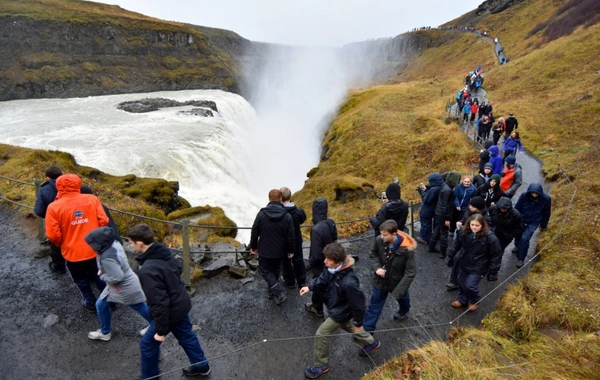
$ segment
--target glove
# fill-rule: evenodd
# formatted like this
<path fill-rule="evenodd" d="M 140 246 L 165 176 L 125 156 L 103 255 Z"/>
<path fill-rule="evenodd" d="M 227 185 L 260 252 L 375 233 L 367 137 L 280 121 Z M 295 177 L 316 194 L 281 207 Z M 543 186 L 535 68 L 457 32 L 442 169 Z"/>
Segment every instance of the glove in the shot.
<path fill-rule="evenodd" d="M 487 280 L 491 282 L 492 281 L 497 281 L 498 279 L 498 273 L 488 273 L 487 278 Z"/>

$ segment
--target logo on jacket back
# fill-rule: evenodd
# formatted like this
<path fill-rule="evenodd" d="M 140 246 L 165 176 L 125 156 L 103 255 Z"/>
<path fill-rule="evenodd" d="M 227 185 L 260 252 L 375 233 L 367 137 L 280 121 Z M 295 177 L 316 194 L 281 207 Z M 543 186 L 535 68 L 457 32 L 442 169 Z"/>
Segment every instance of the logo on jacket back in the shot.
<path fill-rule="evenodd" d="M 85 223 L 88 223 L 88 218 L 83 218 L 84 213 L 82 212 L 84 211 L 76 210 L 74 213 L 75 218 L 76 219 L 71 222 L 72 225 L 77 225 Z"/>

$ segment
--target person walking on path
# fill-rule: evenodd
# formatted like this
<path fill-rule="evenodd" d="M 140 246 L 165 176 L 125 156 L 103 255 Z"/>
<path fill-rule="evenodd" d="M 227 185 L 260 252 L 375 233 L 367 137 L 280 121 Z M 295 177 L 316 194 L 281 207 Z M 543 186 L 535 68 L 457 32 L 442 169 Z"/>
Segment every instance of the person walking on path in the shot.
<path fill-rule="evenodd" d="M 91 313 L 96 313 L 95 303 L 96 299 L 91 287 L 91 282 L 95 283 L 99 291 L 103 292 L 105 284 L 98 275 L 98 269 L 96 261 L 96 253 L 90 246 L 85 243 L 84 237 L 90 232 L 98 227 L 107 226 L 109 221 L 99 200 L 95 195 L 80 194 L 81 180 L 76 174 L 64 174 L 57 178 L 56 185 L 58 192 L 56 200 L 48 206 L 45 222 L 46 232 L 48 239 L 61 250 L 62 255 L 66 261 L 66 265 L 74 282 L 81 292 L 82 298 L 80 305 L 83 309 Z"/>
<path fill-rule="evenodd" d="M 437 204 L 435 210 L 434 230 L 428 246 L 428 252 L 440 252 L 440 258 L 445 258 L 448 245 L 448 235 L 454 209 L 454 201 L 455 195 L 453 189 L 459 184 L 461 176 L 459 172 L 453 171 L 444 174 L 446 179 L 440 190 Z M 435 247 L 439 239 L 440 245 L 440 250 L 438 251 Z"/>
<path fill-rule="evenodd" d="M 420 226 L 419 236 L 417 237 L 417 241 L 422 244 L 428 245 L 433 231 L 433 222 L 435 215 L 435 210 L 439 196 L 439 192 L 443 184 L 442 176 L 439 172 L 434 172 L 428 176 L 428 185 L 421 184 L 417 190 L 422 198 L 422 201 L 419 214 Z"/>
<path fill-rule="evenodd" d="M 515 237 L 522 233 L 522 221 L 520 212 L 513 208 L 512 201 L 506 197 L 502 197 L 498 202 L 489 209 L 489 214 L 494 227 L 494 233 L 500 242 L 502 253 Z"/>
<path fill-rule="evenodd" d="M 410 309 L 410 296 L 408 290 L 417 272 L 417 266 L 414 252 L 417 247 L 416 241 L 406 234 L 398 230 L 395 220 L 386 220 L 380 226 L 381 235 L 376 238 L 369 256 L 371 268 L 373 275 L 373 285 L 371 297 L 365 316 L 364 329 L 373 334 L 376 329 L 376 325 L 385 304 L 388 294 L 390 294 L 397 300 L 399 307 L 398 311 L 393 315 L 393 320 L 400 321 L 405 320 Z"/>
<path fill-rule="evenodd" d="M 312 208 L 312 221 L 314 225 L 311 229 L 310 236 L 311 238 L 309 256 L 309 263 L 313 277 L 318 277 L 321 273 L 325 264 L 323 250 L 329 244 L 336 241 L 338 237 L 336 224 L 332 219 L 328 218 L 328 204 L 325 198 L 318 198 L 313 201 Z"/>
<path fill-rule="evenodd" d="M 48 207 L 56 198 L 58 192 L 56 186 L 56 179 L 63 174 L 61 169 L 58 166 L 52 165 L 46 168 L 44 173 L 47 179 L 47 181 L 42 184 L 38 192 L 34 208 L 34 214 L 45 219 Z M 66 273 L 66 263 L 61 253 L 61 249 L 51 242 L 49 242 L 50 248 L 50 254 L 51 260 L 48 264 L 51 271 L 55 273 L 62 274 Z"/>
<path fill-rule="evenodd" d="M 513 130 L 517 130 L 518 128 L 518 121 L 516 117 L 515 118 L 513 113 L 509 113 L 509 117 L 506 120 L 506 125 L 504 137 L 506 141 L 511 134 L 512 134 Z"/>
<path fill-rule="evenodd" d="M 463 123 L 468 123 L 471 110 L 471 106 L 470 102 L 466 101 L 465 102 L 462 109 L 463 113 Z"/>
<path fill-rule="evenodd" d="M 294 231 L 295 242 L 294 249 L 294 253 L 292 259 L 283 259 L 284 280 L 288 288 L 294 288 L 296 284 L 300 288 L 306 285 L 306 269 L 304 264 L 303 251 L 303 240 L 300 226 L 306 221 L 306 216 L 305 212 L 291 201 L 292 194 L 290 189 L 286 187 L 282 187 L 280 190 L 282 194 L 282 202 L 286 211 L 292 216 Z"/>
<path fill-rule="evenodd" d="M 508 139 L 506 139 L 503 145 L 504 159 L 511 155 L 516 156 L 517 152 L 522 152 L 523 146 L 518 131 L 513 131 L 510 135 Z"/>
<path fill-rule="evenodd" d="M 100 227 L 87 234 L 84 239 L 89 246 L 96 252 L 100 279 L 104 281 L 107 285 L 96 302 L 96 309 L 100 324 L 100 329 L 88 333 L 89 339 L 107 341 L 112 338 L 110 303 L 118 303 L 127 305 L 138 313 L 150 324 L 152 320 L 146 303 L 146 299 L 139 280 L 137 276 L 131 269 L 123 247 L 116 237 L 111 227 Z M 139 332 L 142 336 L 146 333 L 146 328 Z"/>
<path fill-rule="evenodd" d="M 474 122 L 478 114 L 478 111 L 479 107 L 476 101 L 475 100 L 471 106 L 471 113 L 470 122 Z"/>
<path fill-rule="evenodd" d="M 488 163 L 484 164 L 483 171 L 479 173 L 473 177 L 473 185 L 478 189 L 482 186 L 488 183 L 488 182 L 490 178 L 493 173 L 493 166 L 491 163 L 487 162 Z"/>
<path fill-rule="evenodd" d="M 399 230 L 404 231 L 408 213 L 408 204 L 401 199 L 401 189 L 399 183 L 390 183 L 386 189 L 386 194 L 388 201 L 380 208 L 375 217 L 369 218 L 370 223 L 374 230 L 375 237 L 379 236 L 380 232 L 379 226 L 386 220 L 393 219 L 397 224 Z"/>
<path fill-rule="evenodd" d="M 500 187 L 500 175 L 494 174 L 487 183 L 479 187 L 473 195 L 474 196 L 481 196 L 485 201 L 485 205 L 488 209 L 496 203 L 501 197 L 505 196 L 503 192 Z"/>
<path fill-rule="evenodd" d="M 516 192 L 522 183 L 522 170 L 521 166 L 516 163 L 516 156 L 509 156 L 505 159 L 506 167 L 502 175 L 500 183 L 500 188 L 504 193 L 506 197 L 511 198 L 516 194 Z"/>
<path fill-rule="evenodd" d="M 251 230 L 250 247 L 252 254 L 258 254 L 260 271 L 262 276 L 268 287 L 267 294 L 269 298 L 273 298 L 275 303 L 280 306 L 287 298 L 287 297 L 279 281 L 282 260 L 294 258 L 295 240 L 294 225 L 292 217 L 282 203 L 282 193 L 279 189 L 274 189 L 269 192 L 269 203 L 259 211 L 256 217 Z"/>
<path fill-rule="evenodd" d="M 500 156 L 498 147 L 494 145 L 489 148 L 490 156 L 490 161 L 489 161 L 492 165 L 493 169 L 492 174 L 502 175 L 503 166 L 504 166 L 502 157 Z"/>
<path fill-rule="evenodd" d="M 140 342 L 141 362 L 141 378 L 145 379 L 160 376 L 159 363 L 160 347 L 169 333 L 173 333 L 179 344 L 184 350 L 192 366 L 183 369 L 183 376 L 209 376 L 211 369 L 196 335 L 193 331 L 189 316 L 191 308 L 191 299 L 181 278 L 182 266 L 167 247 L 154 241 L 154 231 L 146 224 L 139 224 L 128 230 L 127 234 L 134 251 L 138 254 L 136 260 L 140 264 L 139 279 L 143 290 L 146 295 L 152 321 Z"/>
<path fill-rule="evenodd" d="M 494 145 L 497 145 L 500 138 L 503 134 L 506 128 L 505 119 L 502 117 L 500 117 L 496 125 L 493 129 L 493 139 Z"/>
<path fill-rule="evenodd" d="M 453 218 L 451 222 L 450 231 L 452 234 L 456 229 L 456 223 L 462 220 L 463 216 L 469 205 L 469 202 L 474 193 L 476 192 L 477 188 L 473 185 L 471 176 L 466 176 L 462 179 L 461 183 L 454 188 L 454 203 Z"/>
<path fill-rule="evenodd" d="M 108 225 L 113 231 L 115 239 L 116 240 L 122 245 L 123 241 L 120 235 L 120 233 L 116 224 L 110 213 L 110 210 L 101 202 L 103 208 L 109 220 L 109 225 Z M 86 185 L 82 185 L 80 190 L 81 194 L 90 194 L 95 195 L 93 191 L 90 187 Z"/>
<path fill-rule="evenodd" d="M 458 273 L 457 280 L 459 288 L 457 299 L 452 303 L 452 307 L 459 308 L 467 306 L 469 311 L 476 311 L 481 297 L 479 293 L 479 284 L 483 276 L 487 273 L 498 273 L 502 258 L 502 253 L 499 242 L 495 235 L 489 230 L 488 225 L 484 217 L 479 214 L 473 214 L 466 222 L 462 232 L 453 250 L 450 250 L 445 262 L 452 267 L 454 258 L 457 252 L 461 252 L 458 261 Z"/>
<path fill-rule="evenodd" d="M 526 193 L 521 194 L 514 208 L 520 212 L 522 220 L 522 232 L 515 237 L 515 245 L 517 249 L 517 267 L 519 268 L 523 266 L 529 249 L 530 241 L 534 232 L 540 227 L 542 231 L 546 229 L 551 215 L 551 199 L 550 195 L 545 193 L 540 183 L 535 182 L 530 184 Z"/>
<path fill-rule="evenodd" d="M 319 277 L 310 281 L 309 285 L 300 289 L 300 295 L 303 296 L 310 291 L 325 292 L 320 299 L 325 299 L 329 313 L 328 317 L 317 330 L 314 345 L 314 364 L 305 370 L 305 377 L 311 379 L 317 378 L 329 371 L 329 357 L 330 337 L 336 330 L 340 328 L 349 333 L 354 334 L 355 339 L 362 347 L 359 351 L 359 355 L 365 357 L 380 347 L 380 342 L 374 339 L 363 327 L 365 312 L 365 297 L 360 287 L 359 279 L 354 270 L 354 259 L 348 256 L 343 247 L 337 243 L 331 243 L 323 249 L 325 268 Z"/>

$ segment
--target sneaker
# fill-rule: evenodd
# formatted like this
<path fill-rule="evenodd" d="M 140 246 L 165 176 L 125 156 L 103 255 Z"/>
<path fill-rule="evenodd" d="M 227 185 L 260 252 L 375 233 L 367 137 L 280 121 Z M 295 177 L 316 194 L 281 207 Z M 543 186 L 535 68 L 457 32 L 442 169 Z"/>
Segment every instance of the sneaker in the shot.
<path fill-rule="evenodd" d="M 519 268 L 523 267 L 524 263 L 524 260 L 518 260 L 516 264 L 516 267 Z"/>
<path fill-rule="evenodd" d="M 461 308 L 465 306 L 457 300 L 456 300 L 454 301 L 453 301 L 451 305 L 453 306 L 451 307 L 457 308 Z"/>
<path fill-rule="evenodd" d="M 365 346 L 359 350 L 359 356 L 364 357 L 368 356 L 371 352 L 375 350 L 380 348 L 380 343 L 378 340 L 374 340 L 373 343 L 370 344 Z"/>
<path fill-rule="evenodd" d="M 202 370 L 194 370 L 190 369 L 193 367 L 185 368 L 182 371 L 184 376 L 189 377 L 205 377 L 209 375 L 211 371 L 211 367 L 207 364 L 206 363 L 206 368 Z"/>
<path fill-rule="evenodd" d="M 515 245 L 511 251 L 512 253 L 516 254 L 518 250 L 518 247 L 516 246 Z"/>
<path fill-rule="evenodd" d="M 147 327 L 139 331 L 140 336 L 144 337 L 143 336 L 145 335 L 149 328 L 149 326 L 147 326 Z"/>
<path fill-rule="evenodd" d="M 102 330 L 97 330 L 88 333 L 88 338 L 93 340 L 97 340 L 108 341 L 111 339 L 111 332 L 104 334 L 100 331 Z"/>
<path fill-rule="evenodd" d="M 287 296 L 286 295 L 283 291 L 278 294 L 278 295 L 274 297 L 274 301 L 276 305 L 280 305 L 287 300 Z"/>
<path fill-rule="evenodd" d="M 66 268 L 57 268 L 54 264 L 53 262 L 49 262 L 48 265 L 51 272 L 59 274 L 65 274 L 66 272 Z"/>
<path fill-rule="evenodd" d="M 472 312 L 477 310 L 477 309 L 479 305 L 477 304 L 473 304 L 469 303 L 468 307 L 468 311 Z"/>
<path fill-rule="evenodd" d="M 458 285 L 452 282 L 450 282 L 446 284 L 447 291 L 451 291 L 456 290 L 458 289 Z"/>
<path fill-rule="evenodd" d="M 305 306 L 305 310 L 318 316 L 322 318 L 323 316 L 323 311 L 320 311 L 316 309 L 312 303 L 306 303 Z"/>
<path fill-rule="evenodd" d="M 95 306 L 87 305 L 83 299 L 80 303 L 80 307 L 84 310 L 90 313 L 91 314 L 96 314 L 96 310 Z"/>
<path fill-rule="evenodd" d="M 417 236 L 416 239 L 417 242 L 421 244 L 428 245 L 429 245 L 429 242 L 425 240 L 419 236 Z"/>
<path fill-rule="evenodd" d="M 397 321 L 402 321 L 406 319 L 407 317 L 408 311 L 406 312 L 397 311 L 393 316 L 393 319 Z"/>
<path fill-rule="evenodd" d="M 310 367 L 306 369 L 304 373 L 306 378 L 311 379 L 315 379 L 328 372 L 329 372 L 329 368 L 328 364 L 324 364 L 324 365 L 319 367 L 315 366 Z"/>

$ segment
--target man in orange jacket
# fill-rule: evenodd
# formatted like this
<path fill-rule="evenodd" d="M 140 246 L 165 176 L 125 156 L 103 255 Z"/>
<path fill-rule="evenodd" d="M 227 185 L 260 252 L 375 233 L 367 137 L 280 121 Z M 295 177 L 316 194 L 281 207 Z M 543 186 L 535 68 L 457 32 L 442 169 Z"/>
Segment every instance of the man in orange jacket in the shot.
<path fill-rule="evenodd" d="M 84 237 L 93 230 L 99 227 L 108 225 L 109 220 L 98 198 L 90 194 L 80 194 L 82 181 L 76 174 L 66 174 L 59 177 L 56 181 L 56 186 L 58 193 L 55 201 L 48 206 L 45 222 L 47 238 L 55 245 L 60 248 L 68 269 L 83 298 L 80 303 L 81 308 L 91 313 L 96 313 L 95 305 L 96 299 L 91 287 L 93 281 L 101 292 L 106 284 L 98 277 L 98 268 L 96 262 L 96 252 L 85 242 Z"/>

